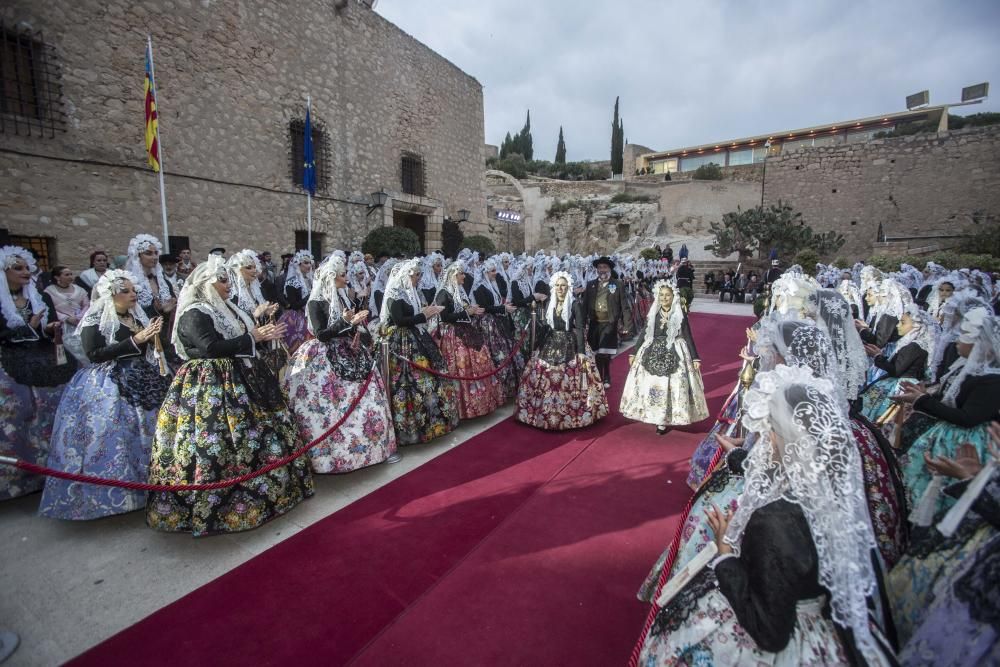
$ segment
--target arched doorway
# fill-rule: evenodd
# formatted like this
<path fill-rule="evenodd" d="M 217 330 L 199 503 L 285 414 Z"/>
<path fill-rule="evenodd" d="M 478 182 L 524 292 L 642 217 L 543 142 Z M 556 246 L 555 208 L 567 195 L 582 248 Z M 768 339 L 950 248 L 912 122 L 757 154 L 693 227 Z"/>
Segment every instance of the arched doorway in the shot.
<path fill-rule="evenodd" d="M 393 209 L 393 226 L 402 227 L 409 229 L 415 233 L 420 241 L 421 253 L 426 252 L 425 242 L 426 236 L 427 221 L 426 216 L 421 214 Z"/>

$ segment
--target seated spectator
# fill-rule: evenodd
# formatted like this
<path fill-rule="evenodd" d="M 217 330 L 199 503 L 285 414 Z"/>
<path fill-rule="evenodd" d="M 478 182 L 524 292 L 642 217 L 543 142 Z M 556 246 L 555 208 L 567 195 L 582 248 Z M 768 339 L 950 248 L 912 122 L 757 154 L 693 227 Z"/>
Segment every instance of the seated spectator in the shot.
<path fill-rule="evenodd" d="M 760 294 L 762 287 L 758 276 L 755 272 L 751 272 L 748 277 L 748 280 L 745 289 L 745 294 L 749 299 L 751 303 L 755 302 Z"/>
<path fill-rule="evenodd" d="M 724 275 L 723 280 L 719 288 L 719 301 L 724 303 L 727 293 L 729 296 L 729 300 L 732 304 L 736 292 L 736 288 L 733 272 L 726 272 Z"/>
<path fill-rule="evenodd" d="M 714 272 L 710 271 L 706 273 L 704 279 L 705 291 L 709 294 L 713 293 L 715 289 L 715 276 Z"/>

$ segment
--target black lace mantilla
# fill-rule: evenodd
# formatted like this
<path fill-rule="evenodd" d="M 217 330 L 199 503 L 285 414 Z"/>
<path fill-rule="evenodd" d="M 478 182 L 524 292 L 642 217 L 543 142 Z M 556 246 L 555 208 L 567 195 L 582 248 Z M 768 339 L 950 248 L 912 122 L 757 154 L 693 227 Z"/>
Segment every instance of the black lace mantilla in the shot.
<path fill-rule="evenodd" d="M 668 341 L 667 336 L 655 336 L 643 354 L 641 362 L 643 366 L 649 373 L 659 376 L 669 376 L 676 372 L 679 365 L 679 358 L 672 341 Z"/>
<path fill-rule="evenodd" d="M 18 384 L 37 387 L 56 387 L 64 384 L 72 378 L 78 367 L 75 358 L 67 352 L 67 364 L 56 365 L 55 348 L 48 344 L 30 342 L 22 344 L 0 347 L 0 363 L 7 374 Z"/>
<path fill-rule="evenodd" d="M 264 410 L 270 411 L 282 409 L 287 409 L 284 398 L 277 379 L 262 360 L 253 357 L 250 361 L 250 366 L 243 365 L 243 359 L 234 359 L 234 374 L 241 374 L 250 400 Z"/>
<path fill-rule="evenodd" d="M 576 355 L 575 340 L 573 334 L 565 331 L 551 330 L 546 338 L 544 343 L 540 351 L 540 356 L 542 360 L 551 365 L 561 365 L 569 362 Z"/>
<path fill-rule="evenodd" d="M 111 379 L 117 386 L 120 396 L 126 400 L 130 405 L 140 407 L 146 411 L 160 408 L 170 384 L 169 378 L 160 375 L 158 368 L 153 366 L 142 358 L 121 359 L 114 363 L 110 375 Z"/>
<path fill-rule="evenodd" d="M 696 574 L 670 601 L 667 605 L 658 611 L 650 631 L 651 635 L 654 636 L 675 631 L 687 620 L 699 600 L 718 586 L 714 571 L 707 567 Z"/>
<path fill-rule="evenodd" d="M 346 350 L 342 347 L 331 345 L 327 347 L 326 356 L 335 374 L 341 379 L 354 382 L 359 382 L 364 380 L 372 369 L 373 363 L 371 355 L 367 348 L 359 344 L 358 350 Z"/>
<path fill-rule="evenodd" d="M 955 594 L 957 599 L 968 604 L 970 617 L 978 622 L 996 627 L 1000 626 L 1000 588 L 997 584 L 1000 580 L 1000 551 L 997 543 L 1000 538 L 996 536 L 973 555 L 974 561 L 965 574 L 961 576 L 955 584 Z"/>

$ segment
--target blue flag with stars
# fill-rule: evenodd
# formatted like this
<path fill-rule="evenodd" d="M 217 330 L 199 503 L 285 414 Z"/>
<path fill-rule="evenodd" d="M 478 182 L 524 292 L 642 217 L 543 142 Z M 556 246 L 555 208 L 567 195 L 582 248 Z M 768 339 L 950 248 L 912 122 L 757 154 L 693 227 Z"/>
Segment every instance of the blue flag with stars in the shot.
<path fill-rule="evenodd" d="M 310 109 L 307 105 L 304 130 L 303 147 L 303 160 L 302 187 L 309 192 L 310 195 L 315 195 L 316 185 L 316 168 L 311 129 Z"/>

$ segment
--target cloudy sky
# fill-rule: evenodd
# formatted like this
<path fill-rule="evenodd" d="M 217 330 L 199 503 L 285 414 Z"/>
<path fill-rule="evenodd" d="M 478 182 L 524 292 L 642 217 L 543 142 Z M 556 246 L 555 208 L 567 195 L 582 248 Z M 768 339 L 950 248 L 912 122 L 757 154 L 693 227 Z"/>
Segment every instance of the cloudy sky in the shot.
<path fill-rule="evenodd" d="M 929 88 L 932 104 L 959 101 L 962 86 L 990 80 L 992 99 L 956 112 L 1000 111 L 1000 1 L 947 2 L 919 0 L 858 2 L 821 0 L 604 0 L 379 0 L 376 11 L 477 78 L 484 87 L 486 142 L 498 145 L 507 131 L 518 132 L 530 107 L 535 158 L 553 160 L 560 124 L 564 128 L 568 160 L 608 159 L 614 98 L 619 95 L 627 140 L 659 150 L 904 110 L 906 95 Z"/>

